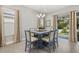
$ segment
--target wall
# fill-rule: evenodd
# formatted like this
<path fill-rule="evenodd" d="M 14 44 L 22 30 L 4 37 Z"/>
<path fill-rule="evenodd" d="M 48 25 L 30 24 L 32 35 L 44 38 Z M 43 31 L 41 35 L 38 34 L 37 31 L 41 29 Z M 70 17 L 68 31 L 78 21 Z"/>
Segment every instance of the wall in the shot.
<path fill-rule="evenodd" d="M 36 16 L 37 12 L 31 9 L 26 7 L 26 6 L 21 5 L 17 5 L 9 6 L 11 5 L 7 6 L 9 5 L 5 6 L 7 5 L 3 6 L 9 8 L 19 9 L 20 13 L 20 26 L 21 38 L 22 40 L 24 37 L 24 30 L 30 28 L 36 28 L 37 26 L 37 20 Z"/>

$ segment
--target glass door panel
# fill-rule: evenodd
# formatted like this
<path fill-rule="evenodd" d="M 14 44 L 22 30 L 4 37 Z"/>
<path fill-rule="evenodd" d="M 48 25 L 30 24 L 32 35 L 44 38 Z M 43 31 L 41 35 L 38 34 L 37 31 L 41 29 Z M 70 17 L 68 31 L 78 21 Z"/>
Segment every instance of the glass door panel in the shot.
<path fill-rule="evenodd" d="M 64 39 L 68 39 L 69 31 L 69 19 L 70 21 L 69 16 L 68 14 L 64 16 L 58 17 L 58 22 L 57 20 L 58 24 L 58 32 L 59 30 L 58 34 L 59 32 L 59 37 Z"/>

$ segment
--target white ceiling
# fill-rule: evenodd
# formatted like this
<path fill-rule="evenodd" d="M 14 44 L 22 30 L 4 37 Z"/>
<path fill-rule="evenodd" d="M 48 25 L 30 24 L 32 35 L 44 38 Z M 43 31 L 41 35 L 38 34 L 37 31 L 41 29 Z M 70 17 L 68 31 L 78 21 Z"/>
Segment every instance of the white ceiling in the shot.
<path fill-rule="evenodd" d="M 48 13 L 55 12 L 64 8 L 68 7 L 70 5 L 28 5 L 26 6 L 38 12 Z"/>

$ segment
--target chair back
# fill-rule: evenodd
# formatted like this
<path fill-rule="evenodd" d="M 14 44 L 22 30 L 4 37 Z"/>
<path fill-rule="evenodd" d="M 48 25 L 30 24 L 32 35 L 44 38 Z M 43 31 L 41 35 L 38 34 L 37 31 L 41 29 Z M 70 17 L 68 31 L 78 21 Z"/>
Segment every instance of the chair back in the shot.
<path fill-rule="evenodd" d="M 55 30 L 55 39 L 58 39 L 58 30 Z"/>
<path fill-rule="evenodd" d="M 49 34 L 49 41 L 52 42 L 53 42 L 55 36 L 55 32 L 54 31 L 50 31 Z"/>
<path fill-rule="evenodd" d="M 26 44 L 27 42 L 31 43 L 31 34 L 30 30 L 25 30 L 25 34 Z"/>

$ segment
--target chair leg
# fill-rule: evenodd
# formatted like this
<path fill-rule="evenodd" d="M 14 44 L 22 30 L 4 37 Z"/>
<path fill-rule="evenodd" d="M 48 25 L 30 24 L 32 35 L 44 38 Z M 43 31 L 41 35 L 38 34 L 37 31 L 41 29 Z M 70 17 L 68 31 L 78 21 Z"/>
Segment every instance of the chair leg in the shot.
<path fill-rule="evenodd" d="M 58 40 L 57 42 L 57 48 L 58 46 Z"/>
<path fill-rule="evenodd" d="M 29 52 L 30 54 L 31 51 L 31 45 L 30 43 Z"/>
<path fill-rule="evenodd" d="M 58 38 L 56 38 L 57 46 L 58 48 Z"/>
<path fill-rule="evenodd" d="M 51 47 L 49 45 L 49 53 L 51 53 Z"/>
<path fill-rule="evenodd" d="M 29 52 L 30 54 L 31 50 L 29 47 Z"/>
<path fill-rule="evenodd" d="M 55 41 L 53 44 L 53 51 L 55 51 L 56 47 Z"/>
<path fill-rule="evenodd" d="M 53 51 L 55 51 L 55 46 L 53 46 Z"/>
<path fill-rule="evenodd" d="M 25 53 L 27 49 L 27 45 L 25 45 Z"/>
<path fill-rule="evenodd" d="M 57 39 L 56 37 L 57 43 L 57 48 L 58 46 L 58 30 L 57 33 Z"/>
<path fill-rule="evenodd" d="M 49 42 L 48 49 L 49 49 L 49 53 L 51 53 L 51 45 L 50 47 L 51 44 Z"/>

